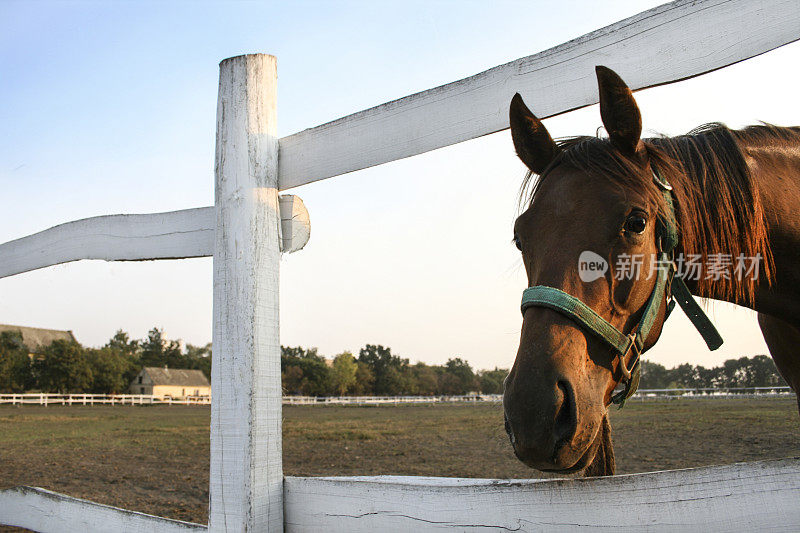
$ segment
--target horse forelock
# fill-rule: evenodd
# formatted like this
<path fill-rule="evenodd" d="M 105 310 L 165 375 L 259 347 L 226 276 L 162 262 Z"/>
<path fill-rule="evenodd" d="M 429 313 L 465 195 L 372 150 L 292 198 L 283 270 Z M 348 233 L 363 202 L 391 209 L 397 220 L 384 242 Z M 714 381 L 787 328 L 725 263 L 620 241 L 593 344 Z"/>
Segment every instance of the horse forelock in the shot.
<path fill-rule="evenodd" d="M 720 278 L 707 277 L 704 273 L 695 283 L 695 294 L 752 305 L 757 284 L 762 281 L 771 282 L 773 265 L 764 212 L 757 184 L 745 160 L 740 143 L 800 142 L 800 130 L 769 125 L 748 127 L 744 130 L 733 131 L 721 124 L 715 123 L 702 126 L 683 136 L 643 139 L 647 161 L 673 186 L 680 243 L 677 252 L 700 255 L 703 264 L 708 264 L 709 256 L 722 253 L 735 262 L 738 256 L 761 258 L 758 281 L 751 276 Z M 519 194 L 522 203 L 533 205 L 552 169 L 565 164 L 577 170 L 605 178 L 612 184 L 625 190 L 644 191 L 661 214 L 666 208 L 663 196 L 655 185 L 642 161 L 622 155 L 608 139 L 583 136 L 557 140 L 561 151 L 539 177 L 528 171 Z M 591 190 L 581 190 L 575 194 L 591 194 Z"/>

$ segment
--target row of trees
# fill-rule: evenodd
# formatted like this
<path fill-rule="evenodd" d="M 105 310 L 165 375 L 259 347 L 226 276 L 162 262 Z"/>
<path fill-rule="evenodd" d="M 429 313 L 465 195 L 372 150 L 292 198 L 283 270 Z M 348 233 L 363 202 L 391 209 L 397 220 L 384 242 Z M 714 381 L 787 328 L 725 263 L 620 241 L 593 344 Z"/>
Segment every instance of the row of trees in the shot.
<path fill-rule="evenodd" d="M 452 395 L 476 392 L 487 394 L 503 393 L 503 381 L 508 372 L 504 369 L 474 371 L 468 363 L 459 358 L 449 359 L 445 365 L 410 364 L 409 360 L 393 355 L 390 348 L 377 345 L 368 345 L 361 349 L 357 357 L 348 352 L 337 355 L 329 367 L 314 347 L 310 349 L 282 347 L 282 379 L 285 393 L 316 396 L 343 395 Z M 727 388 L 785 386 L 785 382 L 778 372 L 772 359 L 765 355 L 726 360 L 721 366 L 710 368 L 685 364 L 669 369 L 659 364 L 643 360 L 640 387 L 644 389 L 673 388 Z"/>
<path fill-rule="evenodd" d="M 211 344 L 201 347 L 188 345 L 183 349 L 178 341 L 164 339 L 163 330 L 154 327 L 145 339 L 131 340 L 128 334 L 120 330 L 101 348 L 86 348 L 73 341 L 56 340 L 31 357 L 19 332 L 7 331 L 0 333 L 0 392 L 22 392 L 30 390 L 59 393 L 121 393 L 126 391 L 134 378 L 144 366 L 167 366 L 171 368 L 200 369 L 210 378 L 211 360 Z"/>
<path fill-rule="evenodd" d="M 771 357 L 764 355 L 757 355 L 750 358 L 746 357 L 726 360 L 721 366 L 707 368 L 686 363 L 671 369 L 667 369 L 662 365 L 642 359 L 642 366 L 640 388 L 647 389 L 672 388 L 724 388 L 785 386 L 786 382 L 780 375 Z"/>
<path fill-rule="evenodd" d="M 390 347 L 368 344 L 359 351 L 358 357 L 347 351 L 334 357 L 330 365 L 318 352 L 316 348 L 306 349 L 299 347 L 282 347 L 281 367 L 283 387 L 285 394 L 318 396 L 343 395 L 378 395 L 383 396 L 406 395 L 457 395 L 475 392 L 490 394 L 502 393 L 504 379 L 509 371 L 502 369 L 476 371 L 465 361 L 459 358 L 449 359 L 445 365 L 428 365 L 421 362 L 412 365 L 409 360 L 392 354 Z"/>
<path fill-rule="evenodd" d="M 121 329 L 102 348 L 86 348 L 75 342 L 57 340 L 31 357 L 18 332 L 0 332 L 0 392 L 22 392 L 32 390 L 57 393 L 123 393 L 143 367 L 150 366 L 201 370 L 210 379 L 211 367 L 211 344 L 202 347 L 187 345 L 184 350 L 178 341 L 165 339 L 162 329 L 153 328 L 145 339 L 133 340 Z M 489 371 L 475 372 L 468 363 L 458 358 L 449 360 L 445 365 L 433 366 L 422 363 L 411 365 L 409 361 L 392 354 L 390 348 L 377 345 L 365 345 L 357 358 L 348 352 L 337 355 L 331 364 L 313 348 L 282 347 L 281 366 L 284 392 L 288 394 L 317 395 L 400 395 L 464 394 L 473 391 L 488 393 L 502 393 L 502 382 L 508 371 L 496 369 Z"/>
<path fill-rule="evenodd" d="M 124 393 L 143 366 L 200 369 L 210 379 L 211 367 L 211 345 L 182 347 L 180 342 L 166 339 L 161 329 L 153 328 L 145 339 L 133 340 L 121 329 L 102 348 L 86 348 L 77 343 L 58 339 L 31 358 L 19 332 L 0 332 L 0 392 L 22 392 L 30 390 L 63 393 Z M 331 363 L 319 354 L 316 348 L 281 347 L 281 368 L 284 394 L 320 396 L 343 395 L 454 395 L 476 392 L 487 394 L 502 394 L 504 378 L 509 371 L 502 369 L 476 371 L 465 361 L 459 358 L 450 359 L 443 365 L 414 364 L 392 353 L 390 347 L 368 344 L 355 355 L 345 352 L 335 356 Z M 708 388 L 774 386 L 785 385 L 771 358 L 765 355 L 726 360 L 721 366 L 710 368 L 686 364 L 670 369 L 643 359 L 640 388 Z"/>

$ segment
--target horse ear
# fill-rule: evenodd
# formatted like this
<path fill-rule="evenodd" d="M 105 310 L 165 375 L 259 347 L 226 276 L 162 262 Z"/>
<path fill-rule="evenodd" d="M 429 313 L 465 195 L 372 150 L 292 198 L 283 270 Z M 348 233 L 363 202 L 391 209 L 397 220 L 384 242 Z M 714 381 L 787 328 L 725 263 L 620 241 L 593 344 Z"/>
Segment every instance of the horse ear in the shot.
<path fill-rule="evenodd" d="M 510 125 L 513 142 L 518 156 L 529 169 L 537 174 L 541 174 L 557 155 L 559 149 L 542 123 L 527 107 L 518 92 L 512 99 L 509 110 Z"/>
<path fill-rule="evenodd" d="M 600 109 L 602 121 L 612 143 L 621 151 L 630 155 L 640 153 L 644 147 L 640 139 L 642 128 L 641 114 L 630 89 L 620 77 L 612 70 L 604 66 L 596 66 L 596 74 L 598 82 Z"/>

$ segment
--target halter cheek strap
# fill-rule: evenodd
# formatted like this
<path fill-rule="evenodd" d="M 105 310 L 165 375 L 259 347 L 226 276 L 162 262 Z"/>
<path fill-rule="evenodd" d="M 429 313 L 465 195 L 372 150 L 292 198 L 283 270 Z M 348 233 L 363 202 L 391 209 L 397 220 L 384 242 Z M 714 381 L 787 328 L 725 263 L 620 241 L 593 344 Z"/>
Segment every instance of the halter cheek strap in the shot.
<path fill-rule="evenodd" d="M 657 279 L 637 327 L 627 336 L 576 297 L 556 288 L 541 285 L 524 289 L 521 307 L 522 313 L 534 306 L 552 309 L 568 317 L 609 345 L 619 358 L 619 366 L 625 388 L 613 395 L 611 401 L 622 407 L 626 399 L 637 391 L 640 375 L 640 358 L 646 340 L 652 329 L 663 301 L 668 300 L 664 321 L 669 316 L 677 301 L 705 340 L 710 350 L 715 350 L 723 343 L 722 338 L 695 300 L 681 278 L 675 277 L 675 265 L 672 259 L 673 252 L 678 243 L 678 235 L 671 186 L 653 170 L 654 181 L 662 191 L 667 208 L 665 216 L 659 218 L 656 234 L 658 241 Z M 635 353 L 630 363 L 625 363 L 631 349 Z"/>

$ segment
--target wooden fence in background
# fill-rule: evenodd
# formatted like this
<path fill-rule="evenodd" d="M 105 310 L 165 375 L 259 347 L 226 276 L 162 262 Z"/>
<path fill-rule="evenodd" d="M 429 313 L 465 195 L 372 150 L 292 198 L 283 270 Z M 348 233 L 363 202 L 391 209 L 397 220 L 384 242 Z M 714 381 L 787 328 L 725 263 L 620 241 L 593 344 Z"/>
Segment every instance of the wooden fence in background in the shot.
<path fill-rule="evenodd" d="M 68 394 L 46 393 L 12 393 L 0 395 L 0 405 L 39 405 L 43 406 L 66 405 L 70 406 L 117 405 L 211 405 L 211 396 L 195 396 L 176 398 L 165 396 L 126 394 Z M 502 403 L 502 394 L 469 394 L 465 395 L 402 396 L 301 396 L 289 395 L 282 398 L 282 405 L 328 406 L 337 405 L 391 405 L 453 403 Z M 641 401 L 665 399 L 739 399 L 782 397 L 791 398 L 796 394 L 787 386 L 775 387 L 655 389 L 640 389 L 629 401 Z"/>
<path fill-rule="evenodd" d="M 542 119 L 598 102 L 593 67 L 599 63 L 615 69 L 634 90 L 679 81 L 748 59 L 800 38 L 800 12 L 796 0 L 679 0 L 644 12 L 554 48 L 453 83 L 393 101 L 284 138 L 276 138 L 276 68 L 273 56 L 247 54 L 221 62 L 217 122 L 215 206 L 169 213 L 97 217 L 69 223 L 0 246 L 0 277 L 79 259 L 140 260 L 214 256 L 214 302 L 209 525 L 204 526 L 144 515 L 30 488 L 0 490 L 0 523 L 56 532 L 117 531 L 289 531 L 526 530 L 568 531 L 582 526 L 626 530 L 791 530 L 800 522 L 800 462 L 791 460 L 587 480 L 541 480 L 517 481 L 413 478 L 286 478 L 282 475 L 280 345 L 278 335 L 278 280 L 280 252 L 297 249 L 307 237 L 307 223 L 296 226 L 279 205 L 278 191 L 429 151 L 508 128 L 507 107 L 512 95 L 519 91 Z"/>
<path fill-rule="evenodd" d="M 43 406 L 64 405 L 86 406 L 99 405 L 210 405 L 211 401 L 210 396 L 193 396 L 178 398 L 148 395 L 124 394 L 68 394 L 46 393 L 21 393 L 19 394 L 0 394 L 0 405 L 39 405 Z"/>

